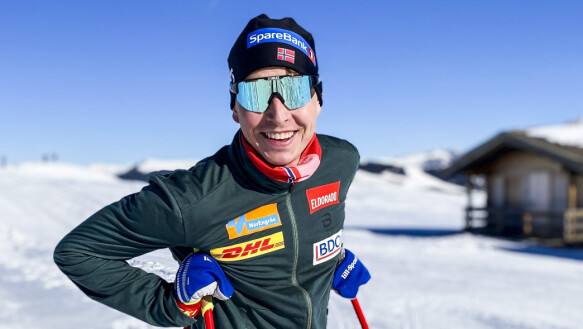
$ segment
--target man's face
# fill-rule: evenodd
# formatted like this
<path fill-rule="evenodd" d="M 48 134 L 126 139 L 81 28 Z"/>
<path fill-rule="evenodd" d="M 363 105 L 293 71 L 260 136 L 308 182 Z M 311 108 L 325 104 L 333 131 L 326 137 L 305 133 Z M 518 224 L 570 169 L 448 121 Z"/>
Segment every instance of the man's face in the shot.
<path fill-rule="evenodd" d="M 265 112 L 259 113 L 248 111 L 236 102 L 232 115 L 235 122 L 239 123 L 243 134 L 246 139 L 265 161 L 273 165 L 290 167 L 297 166 L 300 156 L 313 136 L 316 125 L 316 120 L 321 110 L 317 96 L 314 92 L 310 101 L 305 105 L 292 111 L 287 108 L 278 97 L 274 97 Z M 268 67 L 253 72 L 245 79 L 252 79 L 288 75 L 287 69 L 280 67 Z"/>

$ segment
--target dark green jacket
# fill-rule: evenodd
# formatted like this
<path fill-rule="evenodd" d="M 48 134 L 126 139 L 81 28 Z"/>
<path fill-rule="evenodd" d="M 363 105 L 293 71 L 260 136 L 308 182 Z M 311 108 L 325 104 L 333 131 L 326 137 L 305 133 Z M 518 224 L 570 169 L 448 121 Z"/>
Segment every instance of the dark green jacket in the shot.
<path fill-rule="evenodd" d="M 127 260 L 159 248 L 169 248 L 179 262 L 196 249 L 209 253 L 216 258 L 235 289 L 233 297 L 227 301 L 215 301 L 214 315 L 217 328 L 325 328 L 327 308 L 333 273 L 338 260 L 341 230 L 344 222 L 344 200 L 359 163 L 358 151 L 349 143 L 329 136 L 317 135 L 323 152 L 321 162 L 316 172 L 307 180 L 294 184 L 278 182 L 261 173 L 250 161 L 242 145 L 239 131 L 230 146 L 225 146 L 214 155 L 198 163 L 189 170 L 179 170 L 165 176 L 152 176 L 149 186 L 102 209 L 78 226 L 59 243 L 54 254 L 55 263 L 90 298 L 157 326 L 187 326 L 194 321 L 182 314 L 172 297 L 173 286 L 158 276 L 128 265 Z M 204 327 L 199 316 L 194 326 Z"/>

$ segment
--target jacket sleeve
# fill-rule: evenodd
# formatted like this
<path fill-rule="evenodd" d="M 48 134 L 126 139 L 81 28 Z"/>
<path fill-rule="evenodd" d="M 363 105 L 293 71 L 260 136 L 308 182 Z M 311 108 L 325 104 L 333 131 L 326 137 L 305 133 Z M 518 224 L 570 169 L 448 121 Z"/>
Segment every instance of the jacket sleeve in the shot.
<path fill-rule="evenodd" d="M 156 326 L 188 326 L 194 321 L 187 317 L 178 309 L 172 294 L 172 285 L 156 275 L 128 265 L 127 260 L 160 248 L 184 245 L 184 232 L 181 211 L 175 199 L 164 183 L 162 178 L 156 177 L 138 193 L 126 197 L 102 209 L 90 217 L 63 238 L 54 251 L 54 260 L 58 267 L 89 297 L 106 305 Z"/>

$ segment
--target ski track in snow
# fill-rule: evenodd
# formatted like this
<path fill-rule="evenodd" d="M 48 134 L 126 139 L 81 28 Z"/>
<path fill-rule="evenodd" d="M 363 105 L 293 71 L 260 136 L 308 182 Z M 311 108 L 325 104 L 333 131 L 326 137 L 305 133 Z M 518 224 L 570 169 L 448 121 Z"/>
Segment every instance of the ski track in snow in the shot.
<path fill-rule="evenodd" d="M 438 181 L 418 171 L 411 170 L 408 177 L 391 174 L 376 175 L 359 172 L 348 195 L 344 242 L 366 265 L 372 274 L 371 282 L 361 288 L 358 297 L 371 328 L 430 328 L 577 329 L 583 322 L 583 313 L 580 309 L 583 292 L 583 251 L 545 248 L 527 243 L 502 240 L 462 233 L 462 210 L 466 203 L 464 189 Z M 51 170 L 45 168 L 40 173 L 29 170 L 0 170 L 0 282 L 0 329 L 21 329 L 39 326 L 46 328 L 88 328 L 137 329 L 154 328 L 142 322 L 92 301 L 81 293 L 56 267 L 52 260 L 53 249 L 57 242 L 76 225 L 102 207 L 140 189 L 144 184 L 80 172 L 73 175 L 51 175 Z M 160 250 L 129 261 L 131 265 L 159 275 L 167 281 L 172 281 L 178 266 L 168 251 Z M 331 293 L 328 328 L 352 329 L 360 327 L 350 301 Z M 483 201 L 483 195 L 477 194 L 477 202 Z"/>

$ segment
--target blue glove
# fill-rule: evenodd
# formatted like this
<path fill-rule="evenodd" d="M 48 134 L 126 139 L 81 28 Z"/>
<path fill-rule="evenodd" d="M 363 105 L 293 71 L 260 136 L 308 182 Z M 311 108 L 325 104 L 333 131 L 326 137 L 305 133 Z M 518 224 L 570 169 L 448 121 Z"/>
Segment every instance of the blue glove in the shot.
<path fill-rule="evenodd" d="M 227 300 L 233 295 L 234 289 L 228 280 L 217 262 L 209 255 L 202 253 L 194 253 L 186 257 L 178 269 L 174 285 L 174 293 L 179 305 L 182 304 L 191 305 L 199 302 L 202 297 L 210 295 L 220 300 Z"/>
<path fill-rule="evenodd" d="M 345 256 L 344 258 L 337 267 L 334 273 L 333 284 L 333 289 L 337 291 L 342 297 L 353 299 L 356 297 L 359 287 L 369 281 L 371 277 L 367 269 L 355 255 L 347 249 L 344 249 Z"/>

